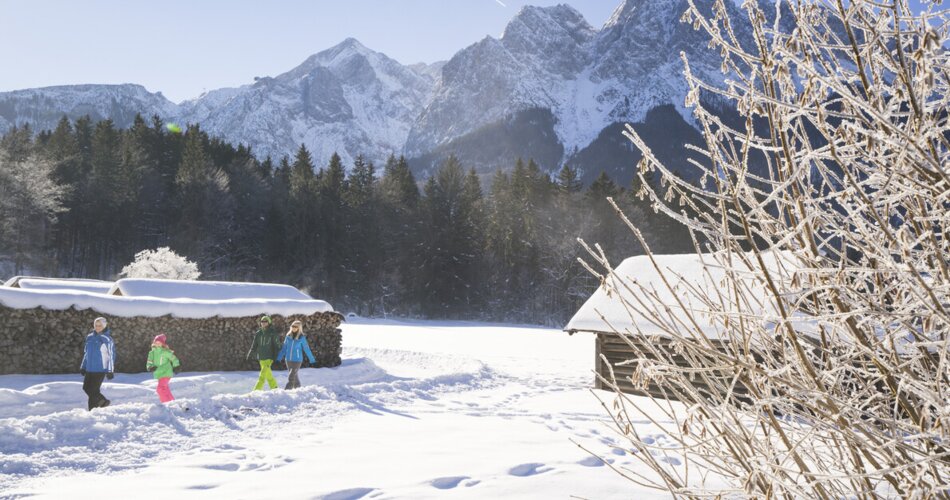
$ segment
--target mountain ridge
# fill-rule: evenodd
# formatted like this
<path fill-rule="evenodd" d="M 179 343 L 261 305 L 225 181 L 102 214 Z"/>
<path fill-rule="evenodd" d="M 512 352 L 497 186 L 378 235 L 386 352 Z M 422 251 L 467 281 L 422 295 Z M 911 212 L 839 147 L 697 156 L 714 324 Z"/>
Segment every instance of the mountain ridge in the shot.
<path fill-rule="evenodd" d="M 650 111 L 670 104 L 685 124 L 693 121 L 683 104 L 686 92 L 679 52 L 686 52 L 694 72 L 705 79 L 720 80 L 718 55 L 705 48 L 704 37 L 679 21 L 687 0 L 623 0 L 600 29 L 592 27 L 577 10 L 565 3 L 549 7 L 524 6 L 509 22 L 500 38 L 488 36 L 462 49 L 446 62 L 404 65 L 350 37 L 310 56 L 291 70 L 237 87 L 216 89 L 177 104 L 134 84 L 59 86 L 0 93 L 0 133 L 14 125 L 31 122 L 36 130 L 52 128 L 64 113 L 72 119 L 87 113 L 96 119 L 111 118 L 121 127 L 139 112 L 182 124 L 195 122 L 210 133 L 251 148 L 259 157 L 291 155 L 303 143 L 320 166 L 336 151 L 349 166 L 358 154 L 379 163 L 391 154 L 405 154 L 418 175 L 428 174 L 450 153 L 483 174 L 514 162 L 510 155 L 537 158 L 542 167 L 552 172 L 567 162 L 589 172 L 597 166 L 580 164 L 579 158 L 602 157 L 584 149 L 595 147 L 602 132 L 620 123 L 645 122 Z M 700 9 L 711 10 L 713 0 L 696 0 Z M 727 8 L 737 13 L 734 3 L 727 2 Z"/>

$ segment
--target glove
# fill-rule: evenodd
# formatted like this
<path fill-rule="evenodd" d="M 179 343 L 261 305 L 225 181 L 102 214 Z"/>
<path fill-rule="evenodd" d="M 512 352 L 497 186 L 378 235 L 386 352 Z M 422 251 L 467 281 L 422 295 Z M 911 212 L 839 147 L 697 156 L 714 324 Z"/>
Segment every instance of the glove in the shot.
<path fill-rule="evenodd" d="M 113 372 L 109 372 L 106 374 L 106 378 L 109 380 L 111 380 L 114 378 L 114 374 Z"/>
<path fill-rule="evenodd" d="M 155 366 L 150 366 L 152 367 L 147 367 L 147 371 L 149 372 L 153 372 L 156 371 L 157 367 Z"/>
<path fill-rule="evenodd" d="M 181 366 L 177 366 L 173 367 L 173 373 L 178 374 L 181 370 Z"/>
<path fill-rule="evenodd" d="M 86 374 L 86 370 L 82 368 L 81 367 L 80 371 L 79 371 L 81 376 L 85 376 Z"/>

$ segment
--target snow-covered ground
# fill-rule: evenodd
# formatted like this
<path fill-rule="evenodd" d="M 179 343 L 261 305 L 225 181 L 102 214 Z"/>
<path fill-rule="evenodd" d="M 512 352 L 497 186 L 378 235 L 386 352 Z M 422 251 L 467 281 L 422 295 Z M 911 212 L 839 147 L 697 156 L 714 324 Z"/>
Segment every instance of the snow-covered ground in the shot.
<path fill-rule="evenodd" d="M 610 429 L 608 416 L 591 390 L 594 345 L 592 336 L 531 327 L 457 322 L 407 322 L 353 319 L 344 324 L 344 365 L 333 369 L 302 369 L 302 389 L 249 393 L 256 380 L 257 372 L 183 373 L 170 382 L 178 402 L 159 406 L 150 374 L 120 374 L 102 388 L 113 406 L 87 413 L 79 375 L 0 375 L 0 498 L 275 498 L 286 499 L 429 498 L 665 498 L 665 494 L 641 488 L 621 477 L 579 445 L 618 465 L 642 469 Z M 640 434 L 660 442 L 667 437 L 646 421 L 637 424 Z M 283 385 L 286 372 L 279 371 L 276 378 Z M 188 353 L 178 352 L 186 365 Z M 610 393 L 596 391 L 608 400 Z"/>

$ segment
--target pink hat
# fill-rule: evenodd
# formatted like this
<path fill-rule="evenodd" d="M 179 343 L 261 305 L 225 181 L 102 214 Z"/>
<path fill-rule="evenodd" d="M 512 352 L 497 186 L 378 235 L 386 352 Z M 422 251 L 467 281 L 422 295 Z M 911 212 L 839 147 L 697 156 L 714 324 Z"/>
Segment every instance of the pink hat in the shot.
<path fill-rule="evenodd" d="M 155 336 L 153 340 L 153 344 L 157 344 L 166 345 L 166 335 L 164 334 L 160 334 L 156 336 Z"/>

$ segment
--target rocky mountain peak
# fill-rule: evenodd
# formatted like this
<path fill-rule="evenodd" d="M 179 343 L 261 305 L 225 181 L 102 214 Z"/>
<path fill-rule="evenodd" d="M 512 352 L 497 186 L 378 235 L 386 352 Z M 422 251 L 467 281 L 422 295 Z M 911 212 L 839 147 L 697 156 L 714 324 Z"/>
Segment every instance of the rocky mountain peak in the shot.
<path fill-rule="evenodd" d="M 672 21 L 678 24 L 681 15 L 688 7 L 688 2 L 684 0 L 623 0 L 604 24 L 602 30 L 607 30 L 616 26 L 640 26 L 651 21 L 655 23 Z M 712 4 L 711 0 L 696 0 L 695 2 L 700 9 L 704 9 L 705 4 Z M 727 0 L 730 5 L 733 0 Z"/>
<path fill-rule="evenodd" d="M 519 12 L 507 25 L 502 37 L 503 40 L 522 39 L 526 37 L 553 37 L 567 36 L 574 39 L 576 43 L 586 43 L 597 31 L 584 19 L 583 15 L 571 6 L 564 4 L 549 7 L 524 6 Z"/>
<path fill-rule="evenodd" d="M 381 55 L 365 46 L 356 39 L 349 37 L 336 45 L 330 48 L 317 53 L 314 57 L 322 64 L 326 66 L 331 66 L 342 61 L 352 58 L 370 58 Z"/>

